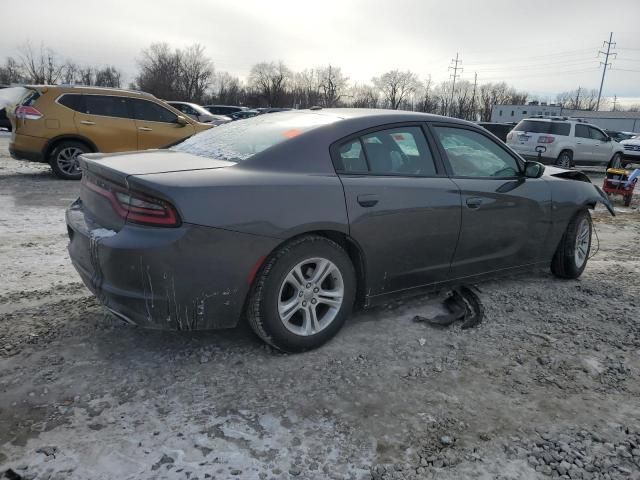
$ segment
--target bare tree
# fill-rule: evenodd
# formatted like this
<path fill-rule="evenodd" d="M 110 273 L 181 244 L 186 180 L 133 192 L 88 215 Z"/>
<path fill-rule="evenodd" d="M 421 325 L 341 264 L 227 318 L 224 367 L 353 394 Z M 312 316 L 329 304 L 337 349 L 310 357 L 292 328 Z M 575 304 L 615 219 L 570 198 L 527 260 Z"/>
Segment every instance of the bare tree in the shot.
<path fill-rule="evenodd" d="M 9 85 L 15 83 L 20 83 L 24 81 L 24 77 L 23 70 L 20 64 L 17 60 L 12 57 L 7 57 L 3 66 L 0 66 L 0 84 Z"/>
<path fill-rule="evenodd" d="M 292 76 L 291 72 L 282 61 L 277 63 L 273 62 L 262 62 L 257 64 L 252 67 L 249 79 L 251 85 L 257 89 L 260 95 L 266 102 L 267 106 L 283 106 L 281 103 L 284 99 L 286 87 Z"/>
<path fill-rule="evenodd" d="M 398 109 L 401 103 L 418 88 L 420 83 L 416 74 L 410 71 L 402 72 L 398 70 L 392 70 L 372 79 L 373 84 L 382 94 L 384 102 L 392 109 Z"/>
<path fill-rule="evenodd" d="M 348 83 L 348 77 L 344 76 L 340 68 L 334 67 L 331 65 L 326 66 L 328 67 L 317 69 L 318 77 L 321 94 L 322 103 L 324 107 L 332 107 L 336 106 L 343 96 Z"/>
<path fill-rule="evenodd" d="M 183 100 L 179 96 L 180 94 L 179 83 L 182 54 L 178 49 L 174 53 L 167 43 L 154 43 L 148 48 L 143 50 L 141 58 L 138 60 L 139 72 L 134 82 L 133 86 L 138 89 L 151 93 L 161 98 Z"/>
<path fill-rule="evenodd" d="M 39 50 L 35 51 L 29 41 L 21 47 L 21 56 L 22 68 L 29 82 L 37 84 L 54 84 L 58 82 L 62 76 L 64 65 L 58 61 L 57 55 L 50 49 L 41 44 Z"/>
<path fill-rule="evenodd" d="M 218 72 L 214 75 L 213 86 L 213 93 L 211 97 L 212 103 L 231 104 L 239 104 L 243 103 L 242 98 L 244 93 L 239 79 L 226 72 Z"/>
<path fill-rule="evenodd" d="M 594 89 L 589 90 L 578 87 L 578 88 L 571 91 L 562 92 L 557 95 L 556 99 L 558 103 L 561 103 L 564 108 L 578 110 L 595 110 L 597 104 L 598 90 Z"/>
<path fill-rule="evenodd" d="M 179 87 L 182 91 L 182 97 L 190 101 L 198 103 L 202 102 L 206 91 L 211 84 L 214 73 L 213 65 L 211 61 L 205 57 L 204 48 L 199 44 L 194 44 L 180 53 L 179 71 L 180 69 Z"/>
<path fill-rule="evenodd" d="M 120 88 L 122 75 L 120 71 L 114 66 L 109 66 L 95 69 L 95 73 L 94 84 L 97 86 L 115 88 Z"/>

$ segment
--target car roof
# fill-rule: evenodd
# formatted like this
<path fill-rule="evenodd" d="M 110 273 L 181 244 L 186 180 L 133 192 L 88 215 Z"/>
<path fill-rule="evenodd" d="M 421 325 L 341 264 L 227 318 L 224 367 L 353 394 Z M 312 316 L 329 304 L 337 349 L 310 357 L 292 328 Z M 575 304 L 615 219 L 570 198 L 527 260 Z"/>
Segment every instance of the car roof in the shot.
<path fill-rule="evenodd" d="M 312 114 L 333 116 L 342 120 L 362 121 L 364 123 L 380 124 L 391 123 L 410 122 L 414 121 L 421 122 L 427 121 L 436 122 L 440 121 L 450 123 L 456 123 L 464 125 L 478 127 L 475 123 L 468 121 L 439 115 L 400 110 L 380 109 L 352 108 L 316 108 L 303 110 L 291 110 L 281 113 L 289 113 L 298 112 L 301 114 Z"/>
<path fill-rule="evenodd" d="M 25 88 L 35 89 L 43 91 L 46 91 L 50 89 L 62 93 L 91 93 L 114 94 L 122 96 L 135 97 L 156 98 L 155 96 L 149 93 L 135 90 L 107 87 L 88 86 L 78 85 L 25 85 Z"/>

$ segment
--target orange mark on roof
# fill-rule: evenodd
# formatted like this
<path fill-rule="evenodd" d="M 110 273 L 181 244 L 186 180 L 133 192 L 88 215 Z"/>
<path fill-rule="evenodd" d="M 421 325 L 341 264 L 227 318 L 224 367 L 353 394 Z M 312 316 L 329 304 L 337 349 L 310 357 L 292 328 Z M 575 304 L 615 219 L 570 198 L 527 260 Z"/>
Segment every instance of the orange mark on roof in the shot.
<path fill-rule="evenodd" d="M 404 140 L 404 135 L 402 134 L 394 134 L 393 137 L 396 140 Z"/>
<path fill-rule="evenodd" d="M 286 138 L 293 138 L 301 134 L 302 133 L 301 130 L 295 128 L 293 129 L 292 129 L 282 132 L 282 136 L 283 136 Z"/>

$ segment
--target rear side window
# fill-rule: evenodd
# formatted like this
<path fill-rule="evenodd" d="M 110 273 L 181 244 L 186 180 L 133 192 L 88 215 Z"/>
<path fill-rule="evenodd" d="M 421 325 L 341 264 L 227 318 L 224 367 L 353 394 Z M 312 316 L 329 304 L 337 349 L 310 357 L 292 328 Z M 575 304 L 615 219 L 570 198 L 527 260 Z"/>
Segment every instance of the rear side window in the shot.
<path fill-rule="evenodd" d="M 66 94 L 59 98 L 58 103 L 73 110 L 78 111 L 82 111 L 82 96 L 77 94 Z"/>
<path fill-rule="evenodd" d="M 575 137 L 586 138 L 590 138 L 589 129 L 586 125 L 580 124 L 576 124 L 575 127 Z"/>
<path fill-rule="evenodd" d="M 138 120 L 169 123 L 175 123 L 177 120 L 177 115 L 163 107 L 153 102 L 139 99 L 129 99 L 133 107 L 134 118 Z"/>
<path fill-rule="evenodd" d="M 338 148 L 339 162 L 335 169 L 343 172 L 364 173 L 383 175 L 411 175 L 432 176 L 436 174 L 434 161 L 424 135 L 420 127 L 410 126 L 374 132 L 363 136 L 358 139 L 349 141 Z"/>
<path fill-rule="evenodd" d="M 127 118 L 129 117 L 126 98 L 121 97 L 97 95 L 83 95 L 84 102 L 84 106 L 83 110 L 85 114 L 123 118 Z"/>
<path fill-rule="evenodd" d="M 550 132 L 548 132 L 555 135 L 559 135 L 568 136 L 570 133 L 570 124 L 566 122 L 550 122 L 551 124 Z"/>

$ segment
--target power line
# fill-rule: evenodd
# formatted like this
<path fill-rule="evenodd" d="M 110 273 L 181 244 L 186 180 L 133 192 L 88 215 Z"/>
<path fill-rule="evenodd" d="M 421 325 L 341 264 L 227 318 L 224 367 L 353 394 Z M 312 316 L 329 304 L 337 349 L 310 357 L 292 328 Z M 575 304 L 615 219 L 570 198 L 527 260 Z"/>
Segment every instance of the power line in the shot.
<path fill-rule="evenodd" d="M 598 56 L 601 54 L 605 55 L 605 59 L 604 63 L 600 62 L 603 66 L 603 70 L 597 103 L 595 110 L 598 111 L 605 77 L 606 73 L 607 67 L 612 65 L 608 63 L 610 55 L 613 55 L 615 59 L 617 57 L 617 53 L 610 53 L 611 47 L 613 45 L 615 49 L 615 42 L 612 42 L 612 37 L 613 33 L 611 31 L 610 36 L 608 43 L 607 41 L 603 42 L 603 47 L 607 44 L 607 49 L 606 53 L 601 50 L 598 51 Z"/>
<path fill-rule="evenodd" d="M 453 102 L 455 87 L 456 80 L 459 75 L 458 76 L 458 71 L 459 69 L 461 73 L 463 71 L 462 67 L 458 67 L 459 63 L 461 64 L 462 62 L 459 58 L 459 56 L 457 52 L 456 54 L 456 58 L 451 60 L 452 64 L 455 61 L 454 66 L 449 65 L 448 70 L 453 70 L 453 75 L 449 75 L 453 78 L 452 85 L 451 94 L 450 107 L 453 103 Z"/>

